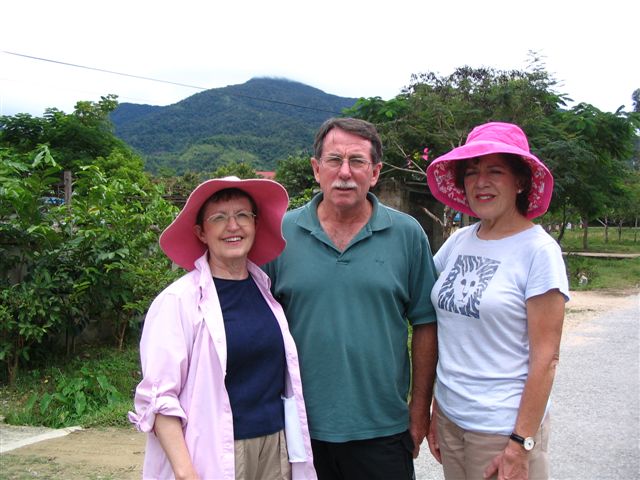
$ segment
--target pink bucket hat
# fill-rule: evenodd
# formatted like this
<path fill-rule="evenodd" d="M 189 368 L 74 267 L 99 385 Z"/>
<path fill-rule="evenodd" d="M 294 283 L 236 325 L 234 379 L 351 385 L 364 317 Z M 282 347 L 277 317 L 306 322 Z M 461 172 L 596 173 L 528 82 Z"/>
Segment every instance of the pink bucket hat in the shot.
<path fill-rule="evenodd" d="M 207 199 L 215 193 L 223 189 L 236 188 L 246 192 L 253 199 L 257 206 L 256 231 L 254 243 L 248 254 L 248 259 L 258 265 L 262 265 L 274 259 L 282 252 L 286 243 L 282 235 L 282 219 L 286 211 L 289 199 L 286 191 L 283 186 L 274 181 L 266 179 L 252 179 L 242 180 L 237 177 L 232 176 L 223 178 L 209 180 L 200 184 L 190 195 L 185 205 L 174 221 L 164 230 L 160 237 L 159 242 L 163 251 L 173 262 L 191 272 L 195 267 L 194 262 L 206 252 L 207 246 L 198 239 L 193 230 L 198 212 Z"/>
<path fill-rule="evenodd" d="M 472 216 L 476 216 L 469 206 L 464 191 L 455 185 L 455 174 L 452 162 L 473 158 L 495 153 L 506 153 L 520 155 L 532 170 L 532 184 L 529 196 L 529 207 L 526 217 L 531 219 L 544 214 L 549 206 L 553 189 L 553 177 L 545 164 L 530 152 L 527 138 L 521 128 L 514 124 L 498 122 L 491 122 L 475 127 L 469 134 L 465 144 L 435 159 L 427 168 L 427 182 L 434 197 L 441 202 L 454 209 Z"/>

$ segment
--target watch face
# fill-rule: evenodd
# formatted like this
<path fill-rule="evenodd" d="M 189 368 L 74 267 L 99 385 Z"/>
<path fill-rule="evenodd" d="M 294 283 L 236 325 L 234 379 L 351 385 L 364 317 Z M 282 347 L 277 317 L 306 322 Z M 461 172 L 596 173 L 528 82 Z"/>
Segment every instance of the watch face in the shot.
<path fill-rule="evenodd" d="M 535 445 L 535 442 L 533 438 L 532 437 L 528 437 L 524 439 L 523 446 L 525 450 L 529 451 L 533 449 Z"/>

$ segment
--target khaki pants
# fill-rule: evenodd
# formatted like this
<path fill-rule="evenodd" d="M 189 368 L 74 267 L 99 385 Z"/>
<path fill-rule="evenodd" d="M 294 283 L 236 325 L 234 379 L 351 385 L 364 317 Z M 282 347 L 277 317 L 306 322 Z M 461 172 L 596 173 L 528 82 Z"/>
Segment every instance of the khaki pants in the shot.
<path fill-rule="evenodd" d="M 437 414 L 437 429 L 445 480 L 482 480 L 484 472 L 495 456 L 504 450 L 509 440 L 509 436 L 505 435 L 489 434 L 473 432 L 462 429 L 450 420 L 438 409 Z M 534 448 L 529 454 L 529 480 L 545 480 L 549 478 L 548 446 L 549 436 L 549 418 L 548 414 L 534 438 L 536 443 Z M 497 475 L 490 478 L 497 479 Z"/>
<path fill-rule="evenodd" d="M 235 457 L 235 480 L 291 480 L 291 467 L 289 463 L 284 430 L 270 435 L 248 439 L 234 441 Z"/>

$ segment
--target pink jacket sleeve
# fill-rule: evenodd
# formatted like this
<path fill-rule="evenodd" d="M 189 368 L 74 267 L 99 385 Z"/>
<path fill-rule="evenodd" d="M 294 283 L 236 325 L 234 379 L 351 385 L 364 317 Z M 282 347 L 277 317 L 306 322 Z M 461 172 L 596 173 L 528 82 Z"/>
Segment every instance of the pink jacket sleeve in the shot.
<path fill-rule="evenodd" d="M 194 332 L 193 323 L 188 312 L 183 309 L 179 297 L 165 290 L 153 302 L 146 317 L 140 344 L 140 352 L 143 378 L 137 387 L 134 401 L 136 413 L 129 412 L 129 419 L 139 431 L 148 432 L 153 429 L 156 414 L 179 417 L 185 425 L 187 417 L 179 401 L 179 397 L 187 377 Z"/>

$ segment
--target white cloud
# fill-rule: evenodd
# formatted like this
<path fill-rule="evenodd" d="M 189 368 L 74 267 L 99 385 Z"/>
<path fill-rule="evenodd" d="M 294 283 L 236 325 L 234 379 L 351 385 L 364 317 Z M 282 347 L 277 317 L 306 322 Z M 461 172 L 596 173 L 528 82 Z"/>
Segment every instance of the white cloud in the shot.
<path fill-rule="evenodd" d="M 497 0 L 436 2 L 404 0 L 389 2 L 334 0 L 312 3 L 290 0 L 224 2 L 187 0 L 177 2 L 140 0 L 126 1 L 21 0 L 4 5 L 0 31 L 0 50 L 208 88 L 243 83 L 255 76 L 278 76 L 294 79 L 336 95 L 391 98 L 410 82 L 411 75 L 431 70 L 444 76 L 463 65 L 513 69 L 524 69 L 530 49 L 545 56 L 547 68 L 562 84 L 561 92 L 611 112 L 623 104 L 630 110 L 632 91 L 640 86 L 640 71 L 633 23 L 640 13 L 639 3 L 613 0 L 606 3 L 540 0 L 536 2 Z M 48 106 L 71 112 L 77 100 L 99 100 L 101 95 L 116 93 L 120 101 L 164 105 L 180 101 L 198 90 L 85 70 L 0 53 L 0 115 L 24 112 L 40 115 Z"/>

